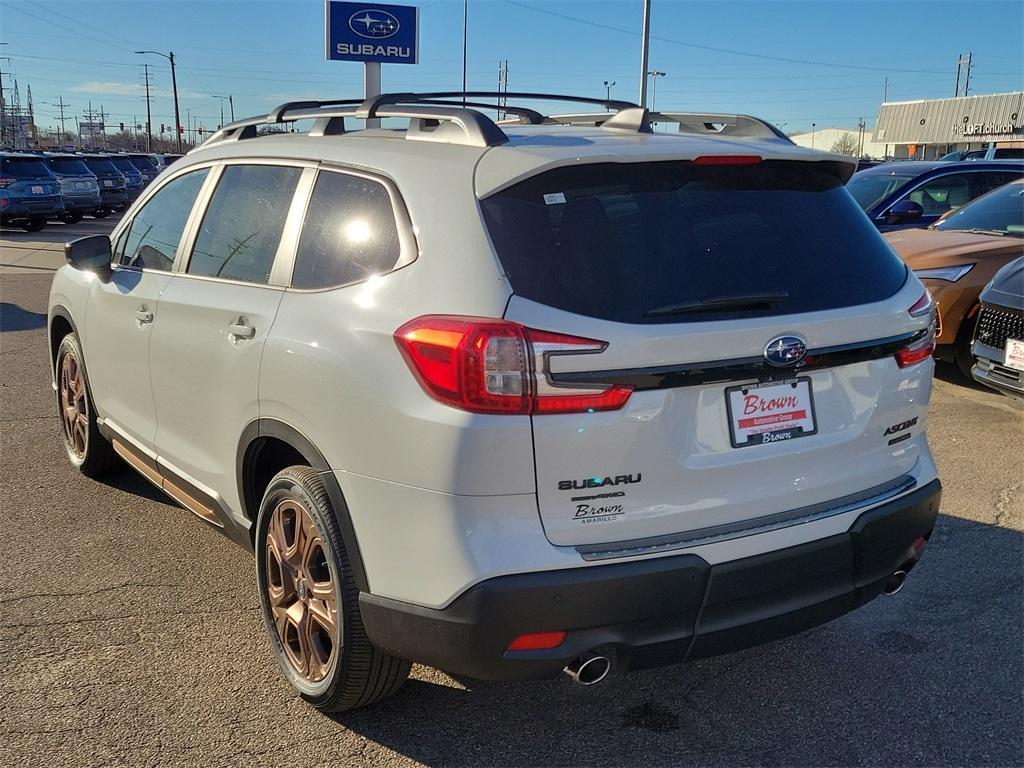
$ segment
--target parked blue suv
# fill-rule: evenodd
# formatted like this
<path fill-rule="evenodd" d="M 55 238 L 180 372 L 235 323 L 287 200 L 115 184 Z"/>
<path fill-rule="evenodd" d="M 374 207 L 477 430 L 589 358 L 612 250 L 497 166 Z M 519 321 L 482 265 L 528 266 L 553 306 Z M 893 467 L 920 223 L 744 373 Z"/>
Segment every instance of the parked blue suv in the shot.
<path fill-rule="evenodd" d="M 125 178 L 128 200 L 124 207 L 134 200 L 143 190 L 146 183 L 142 174 L 126 155 L 114 155 L 105 156 Z"/>
<path fill-rule="evenodd" d="M 847 184 L 846 188 L 880 231 L 929 226 L 945 214 L 998 187 L 1024 176 L 1024 161 L 1008 160 L 1000 161 L 970 160 L 960 162 L 938 161 L 901 161 L 886 163 L 856 173 Z"/>
<path fill-rule="evenodd" d="M 18 225 L 31 232 L 42 230 L 49 219 L 59 215 L 63 210 L 63 203 L 59 181 L 41 157 L 32 154 L 4 153 L 0 156 L 0 223 Z"/>
<path fill-rule="evenodd" d="M 64 205 L 63 213 L 58 217 L 70 224 L 81 220 L 84 215 L 94 213 L 102 204 L 97 176 L 90 170 L 79 156 L 60 154 L 44 155 L 44 160 L 60 183 Z"/>

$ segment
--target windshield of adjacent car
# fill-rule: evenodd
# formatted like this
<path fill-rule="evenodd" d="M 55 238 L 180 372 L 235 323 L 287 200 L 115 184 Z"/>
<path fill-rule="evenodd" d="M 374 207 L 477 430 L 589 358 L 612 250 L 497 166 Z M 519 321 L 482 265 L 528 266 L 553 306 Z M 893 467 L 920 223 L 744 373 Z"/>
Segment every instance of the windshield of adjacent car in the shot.
<path fill-rule="evenodd" d="M 889 173 L 860 173 L 853 176 L 845 187 L 853 197 L 862 210 L 867 211 L 900 187 L 913 179 L 913 175 Z"/>
<path fill-rule="evenodd" d="M 75 158 L 51 158 L 49 161 L 51 168 L 58 173 L 64 175 L 90 175 L 90 171 L 82 160 Z"/>
<path fill-rule="evenodd" d="M 52 178 L 51 172 L 41 160 L 30 158 L 13 158 L 3 157 L 2 162 L 2 175 L 8 178 L 23 179 Z"/>
<path fill-rule="evenodd" d="M 906 269 L 843 188 L 842 181 L 816 163 L 768 161 L 746 166 L 706 165 L 675 161 L 640 163 L 602 163 L 565 167 L 542 173 L 480 201 L 495 250 L 517 296 L 589 317 L 629 323 L 687 322 L 808 312 L 880 301 L 896 293 L 906 280 Z"/>
<path fill-rule="evenodd" d="M 944 231 L 967 231 L 1024 237 L 1024 183 L 1010 183 L 982 197 L 951 214 L 933 228 Z"/>

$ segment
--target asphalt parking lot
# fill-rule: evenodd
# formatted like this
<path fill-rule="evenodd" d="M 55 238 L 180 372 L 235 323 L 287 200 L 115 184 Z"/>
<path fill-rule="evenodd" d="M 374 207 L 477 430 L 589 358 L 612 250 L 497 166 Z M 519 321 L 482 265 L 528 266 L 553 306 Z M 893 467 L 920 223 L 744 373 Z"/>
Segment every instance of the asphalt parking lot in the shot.
<path fill-rule="evenodd" d="M 929 433 L 945 487 L 942 516 L 923 560 L 898 596 L 878 599 L 858 612 L 794 638 L 727 656 L 615 678 L 588 690 L 566 680 L 515 685 L 458 680 L 420 666 L 400 694 L 371 710 L 328 718 L 295 698 L 272 659 L 259 617 L 252 558 L 128 471 L 100 483 L 78 476 L 63 458 L 47 368 L 44 312 L 54 257 L 41 258 L 19 271 L 28 243 L 57 242 L 96 226 L 89 221 L 0 240 L 0 551 L 0 766 L 287 765 L 922 765 L 1022 765 L 1024 755 L 1024 412 L 1008 399 L 970 384 L 947 366 L 940 366 L 930 413 Z"/>

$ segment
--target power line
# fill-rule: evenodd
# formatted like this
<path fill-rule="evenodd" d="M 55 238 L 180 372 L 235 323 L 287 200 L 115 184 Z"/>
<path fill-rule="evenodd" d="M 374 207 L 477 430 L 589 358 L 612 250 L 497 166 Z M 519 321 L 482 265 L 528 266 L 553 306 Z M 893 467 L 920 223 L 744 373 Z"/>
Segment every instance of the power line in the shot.
<path fill-rule="evenodd" d="M 870 71 L 933 74 L 946 74 L 940 71 L 930 70 L 899 69 L 884 67 L 836 63 L 769 55 L 692 43 L 656 35 L 651 35 L 651 39 L 670 44 L 691 48 L 732 55 L 796 64 L 822 66 Z M 610 31 L 636 36 L 641 34 L 633 30 L 605 24 L 537 7 L 515 0 L 503 0 L 505 3 L 539 13 Z"/>

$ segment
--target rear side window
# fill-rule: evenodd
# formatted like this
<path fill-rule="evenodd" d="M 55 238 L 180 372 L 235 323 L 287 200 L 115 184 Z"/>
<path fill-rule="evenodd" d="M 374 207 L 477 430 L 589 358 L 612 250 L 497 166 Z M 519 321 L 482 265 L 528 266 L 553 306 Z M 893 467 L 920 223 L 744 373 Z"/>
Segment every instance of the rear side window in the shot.
<path fill-rule="evenodd" d="M 119 241 L 118 250 L 124 242 L 124 250 L 120 253 L 119 262 L 123 265 L 154 270 L 170 271 L 173 267 L 184 228 L 209 169 L 201 169 L 178 177 L 161 188 L 142 208 L 134 217 L 125 235 Z"/>
<path fill-rule="evenodd" d="M 14 158 L 4 157 L 0 166 L 0 171 L 4 177 L 18 179 L 52 178 L 52 174 L 44 162 L 38 159 L 24 158 Z"/>
<path fill-rule="evenodd" d="M 293 270 L 292 285 L 297 288 L 323 288 L 353 283 L 391 270 L 399 259 L 401 245 L 390 195 L 382 184 L 372 180 L 343 173 L 323 171 L 319 174 L 307 210 Z"/>
<path fill-rule="evenodd" d="M 222 278 L 261 284 L 268 282 L 288 212 L 301 172 L 301 168 L 263 165 L 230 165 L 225 168 L 204 217 L 187 269 L 188 274 Z"/>
<path fill-rule="evenodd" d="M 516 294 L 537 302 L 590 317 L 629 323 L 681 322 L 810 312 L 883 300 L 898 291 L 906 279 L 906 269 L 834 175 L 809 163 L 771 161 L 742 166 L 715 166 L 676 161 L 638 164 L 598 164 L 557 169 L 537 176 L 481 201 L 484 217 L 498 255 Z M 737 297 L 763 297 L 738 307 Z M 664 309 L 685 305 L 691 309 L 669 313 Z"/>

